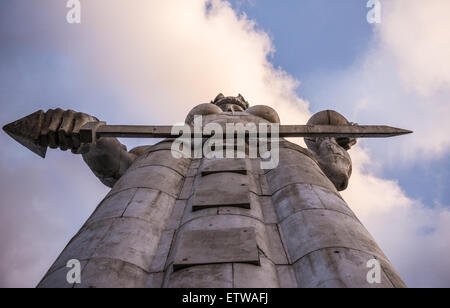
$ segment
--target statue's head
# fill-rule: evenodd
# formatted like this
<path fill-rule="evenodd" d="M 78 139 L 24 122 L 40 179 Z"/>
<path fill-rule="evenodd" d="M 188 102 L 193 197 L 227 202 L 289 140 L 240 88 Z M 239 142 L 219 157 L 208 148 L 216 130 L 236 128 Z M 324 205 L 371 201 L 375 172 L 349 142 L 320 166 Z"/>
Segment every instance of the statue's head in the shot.
<path fill-rule="evenodd" d="M 185 123 L 192 125 L 194 120 L 194 117 L 200 115 L 205 116 L 217 114 L 223 114 L 230 117 L 234 115 L 246 115 L 250 117 L 253 116 L 253 120 L 257 119 L 271 123 L 280 123 L 280 119 L 276 111 L 269 106 L 257 105 L 250 107 L 248 103 L 240 93 L 237 97 L 231 96 L 227 97 L 220 93 L 211 103 L 201 104 L 194 107 L 188 114 L 186 118 Z"/>
<path fill-rule="evenodd" d="M 248 109 L 249 108 L 249 104 L 248 103 L 240 93 L 237 97 L 225 97 L 221 92 L 211 103 L 219 107 L 225 112 L 240 112 Z"/>
<path fill-rule="evenodd" d="M 305 138 L 306 145 L 311 151 L 315 153 L 322 170 L 339 191 L 346 189 L 352 172 L 352 164 L 350 156 L 347 151 L 356 143 L 356 139 L 352 138 Z M 326 110 L 314 114 L 308 122 L 307 125 L 353 125 L 347 119 L 337 112 L 330 110 Z"/>

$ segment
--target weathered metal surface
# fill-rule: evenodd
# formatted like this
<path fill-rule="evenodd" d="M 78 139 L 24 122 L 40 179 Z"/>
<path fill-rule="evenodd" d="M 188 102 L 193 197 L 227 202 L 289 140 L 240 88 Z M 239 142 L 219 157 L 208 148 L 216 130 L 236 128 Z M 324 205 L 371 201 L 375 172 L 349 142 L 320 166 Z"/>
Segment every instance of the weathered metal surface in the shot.
<path fill-rule="evenodd" d="M 273 263 L 278 264 L 276 265 L 285 264 L 289 264 L 289 263 L 284 246 L 279 233 L 278 226 L 275 224 L 267 224 L 266 227 L 267 233 L 269 238 L 270 248 L 270 252 L 269 257 Z"/>
<path fill-rule="evenodd" d="M 177 197 L 183 182 L 183 176 L 172 169 L 162 166 L 145 166 L 131 171 L 133 172 L 128 172 L 123 176 L 120 179 L 113 188 L 108 195 L 109 196 L 113 194 L 124 190 L 138 187 L 143 188 L 148 188 L 162 191 L 172 196 Z"/>
<path fill-rule="evenodd" d="M 259 197 L 253 193 L 249 193 L 250 201 L 250 208 L 232 207 L 226 206 L 222 206 L 217 209 L 219 215 L 238 215 L 251 217 L 260 220 L 261 222 L 265 222 Z"/>
<path fill-rule="evenodd" d="M 193 210 L 200 210 L 207 207 L 226 206 L 233 206 L 246 208 L 250 208 L 249 185 L 248 176 L 231 172 L 224 172 L 222 173 L 214 173 L 200 178 L 194 194 Z M 229 191 L 234 191 L 231 195 Z"/>
<path fill-rule="evenodd" d="M 199 265 L 221 263 L 246 263 L 259 264 L 259 256 L 258 252 L 255 232 L 253 228 L 230 228 L 232 229 L 212 230 L 201 230 L 187 231 L 183 233 L 180 239 L 180 243 L 177 249 L 174 261 L 174 268 L 177 269 L 194 265 Z"/>
<path fill-rule="evenodd" d="M 202 166 L 201 171 L 201 176 L 206 176 L 210 174 L 224 172 L 231 172 L 243 174 L 247 174 L 246 162 L 245 159 L 234 159 L 230 160 L 226 159 L 205 159 Z"/>
<path fill-rule="evenodd" d="M 158 272 L 156 273 L 149 273 L 145 284 L 145 288 L 162 288 L 164 280 L 165 272 Z"/>
<path fill-rule="evenodd" d="M 76 285 L 73 283 L 69 283 L 67 280 L 68 268 L 64 266 L 50 273 L 47 273 L 45 277 L 37 286 L 37 288 L 72 288 Z M 80 261 L 80 267 L 81 273 L 84 269 L 88 261 Z"/>
<path fill-rule="evenodd" d="M 261 265 L 259 266 L 250 264 L 234 263 L 233 266 L 234 288 L 279 288 L 280 286 L 276 268 L 274 264 L 271 261 L 264 257 L 261 257 L 260 260 Z"/>
<path fill-rule="evenodd" d="M 387 263 L 384 259 L 378 259 L 382 267 L 380 283 L 370 284 L 366 278 L 369 268 L 366 266 L 368 261 L 374 258 L 374 256 L 365 252 L 347 248 L 338 247 L 336 248 L 326 248 L 312 252 L 295 263 L 294 268 L 299 285 L 299 287 L 306 288 L 333 288 L 337 287 L 354 288 L 378 288 L 405 287 L 404 283 L 398 280 L 394 286 L 391 279 L 399 275 L 395 273 L 396 274 L 392 275 L 393 270 L 391 265 Z"/>
<path fill-rule="evenodd" d="M 99 243 L 92 256 L 95 258 L 110 258 L 124 261 L 137 266 L 148 272 L 151 263 L 155 255 L 159 240 L 162 234 L 164 221 L 161 221 L 159 226 L 134 218 L 128 218 L 124 217 L 114 221 L 104 238 Z"/>
<path fill-rule="evenodd" d="M 298 285 L 295 273 L 292 265 L 277 265 L 276 267 L 279 279 L 280 287 L 281 288 L 298 288 Z"/>
<path fill-rule="evenodd" d="M 193 194 L 194 192 L 194 187 L 195 177 L 185 177 L 181 192 L 179 196 L 178 195 L 178 199 L 183 200 L 189 199 Z"/>
<path fill-rule="evenodd" d="M 280 165 L 279 167 L 270 171 L 266 174 L 269 184 L 272 193 L 275 193 L 284 188 L 292 184 L 310 184 L 314 185 L 321 186 L 330 190 L 337 192 L 334 186 L 323 174 L 318 168 L 314 168 L 308 165 L 302 165 L 298 164 L 300 165 L 290 166 Z"/>
<path fill-rule="evenodd" d="M 49 276 L 53 276 L 52 272 L 60 268 L 64 268 L 69 260 L 76 259 L 80 261 L 89 260 L 104 237 L 107 233 L 111 226 L 113 219 L 108 219 L 104 220 L 101 220 L 85 227 L 80 230 L 69 243 L 51 267 L 50 269 L 43 279 L 44 282 Z M 66 280 L 64 279 L 60 284 L 64 284 Z"/>
<path fill-rule="evenodd" d="M 103 259 L 94 258 L 89 260 L 88 264 L 86 265 L 82 274 L 81 284 L 75 284 L 74 288 L 145 288 L 148 277 L 148 273 L 136 266 L 120 260 L 107 258 Z"/>
<path fill-rule="evenodd" d="M 165 268 L 166 261 L 169 254 L 175 232 L 174 230 L 168 230 L 163 232 L 157 249 L 150 268 L 150 272 L 164 272 Z"/>
<path fill-rule="evenodd" d="M 289 253 L 293 262 L 294 262 L 313 251 L 329 247 L 345 247 L 367 252 L 380 257 L 385 257 L 380 249 L 367 231 L 358 220 L 353 217 L 334 211 L 318 209 L 313 210 L 307 210 L 295 213 L 284 220 L 280 224 Z"/>
<path fill-rule="evenodd" d="M 334 192 L 319 186 L 307 184 L 293 184 L 283 188 L 276 192 L 273 196 L 274 203 L 277 204 L 276 209 L 279 219 L 283 220 L 294 213 L 305 210 L 320 209 L 327 209 L 336 211 L 350 216 L 354 216 L 354 214 L 342 199 Z"/>
<path fill-rule="evenodd" d="M 209 264 L 207 265 L 203 265 L 185 268 L 170 274 L 166 287 L 171 288 L 233 288 L 233 273 L 232 264 Z"/>
<path fill-rule="evenodd" d="M 274 205 L 272 201 L 272 198 L 268 196 L 258 196 L 258 200 L 260 204 L 264 219 L 265 223 L 270 224 L 275 224 L 279 222 L 278 216 L 277 216 Z"/>
<path fill-rule="evenodd" d="M 122 216 L 128 205 L 132 200 L 138 188 L 132 188 L 120 192 L 107 197 L 98 205 L 96 209 L 86 222 L 84 228 L 92 223 L 110 218 L 117 218 Z"/>
<path fill-rule="evenodd" d="M 167 221 L 174 205 L 176 199 L 170 195 L 158 190 L 143 188 L 138 188 L 133 198 L 122 215 L 122 217 L 131 217 L 146 221 L 154 226 L 165 227 L 162 223 Z"/>
<path fill-rule="evenodd" d="M 148 166 L 164 166 L 170 168 L 179 173 L 183 175 L 186 174 L 191 162 L 191 159 L 187 158 L 171 159 L 167 159 L 173 156 L 171 150 L 160 150 L 158 151 L 151 152 L 147 154 L 144 154 L 142 158 L 135 162 L 129 169 L 130 170 Z"/>
<path fill-rule="evenodd" d="M 248 216 L 236 215 L 217 215 L 217 211 L 211 215 L 211 213 L 200 216 L 185 223 L 178 229 L 177 236 L 173 250 L 168 260 L 168 264 L 173 263 L 174 255 L 173 251 L 176 251 L 183 233 L 193 230 L 200 230 L 204 231 L 211 230 L 220 230 L 232 228 L 252 228 L 255 230 L 257 246 L 265 255 L 270 255 L 269 239 L 267 233 L 264 222 Z M 204 253 L 210 253 L 207 249 Z M 207 209 L 211 211 L 215 209 Z M 202 210 L 197 213 L 203 212 Z"/>
<path fill-rule="evenodd" d="M 166 226 L 166 230 L 176 230 L 179 226 L 183 217 L 183 214 L 185 210 L 187 201 L 185 200 L 176 200 L 175 204 Z"/>

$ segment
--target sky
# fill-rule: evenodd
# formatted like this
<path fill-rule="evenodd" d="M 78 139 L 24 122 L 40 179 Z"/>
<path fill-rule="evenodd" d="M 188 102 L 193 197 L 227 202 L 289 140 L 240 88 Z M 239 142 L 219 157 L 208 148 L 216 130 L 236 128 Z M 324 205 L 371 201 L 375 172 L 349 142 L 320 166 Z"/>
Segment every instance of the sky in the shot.
<path fill-rule="evenodd" d="M 378 140 L 361 140 L 350 152 L 354 168 L 349 187 L 342 195 L 374 237 L 409 287 L 450 287 L 450 207 L 449 182 L 450 132 L 450 22 L 447 16 L 450 11 L 450 2 L 446 0 L 388 0 L 381 0 L 381 24 L 369 24 L 365 17 L 369 11 L 364 0 L 288 0 L 282 4 L 267 0 L 178 0 L 168 1 L 134 0 L 110 0 L 82 1 L 81 24 L 67 24 L 65 0 L 2 0 L 0 5 L 0 124 L 6 124 L 38 110 L 59 107 L 89 113 L 111 124 L 170 124 L 182 122 L 191 108 L 198 104 L 208 102 L 220 92 L 230 96 L 240 93 L 252 104 L 270 105 L 277 110 L 283 124 L 304 124 L 313 113 L 325 109 L 336 109 L 350 120 L 362 124 L 384 124 L 414 130 L 414 135 Z M 108 190 L 95 177 L 79 156 L 57 150 L 50 150 L 45 161 L 0 132 L 0 287 L 34 287 L 70 239 L 78 230 Z M 125 141 L 130 148 L 140 143 L 134 141 Z"/>

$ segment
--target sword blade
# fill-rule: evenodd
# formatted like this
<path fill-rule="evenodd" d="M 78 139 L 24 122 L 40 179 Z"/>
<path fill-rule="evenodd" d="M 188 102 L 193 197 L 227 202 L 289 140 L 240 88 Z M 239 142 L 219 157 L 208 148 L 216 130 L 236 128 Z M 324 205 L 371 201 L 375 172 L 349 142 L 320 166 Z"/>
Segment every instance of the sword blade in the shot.
<path fill-rule="evenodd" d="M 383 125 L 368 125 L 346 126 L 322 125 L 279 125 L 279 137 L 307 137 L 311 138 L 322 137 L 353 138 L 380 138 L 397 136 L 412 133 L 412 131 Z M 96 139 L 103 137 L 136 138 L 178 138 L 183 136 L 194 137 L 194 130 L 191 126 L 190 133 L 186 131 L 186 126 L 167 126 L 133 125 L 102 125 L 97 127 L 94 133 L 93 128 L 88 126 L 82 128 L 80 132 L 80 137 L 82 142 L 92 142 L 94 137 Z M 271 137 L 271 126 L 268 124 L 267 135 L 261 137 Z M 211 137 L 211 134 L 202 133 L 201 137 Z"/>
<path fill-rule="evenodd" d="M 198 134 L 193 132 L 201 129 L 194 129 L 192 126 L 188 131 L 186 126 L 170 126 L 108 125 L 104 122 L 91 122 L 83 126 L 80 131 L 80 142 L 85 143 L 96 142 L 97 138 L 106 137 L 133 138 L 178 138 L 184 136 L 188 138 L 197 137 L 211 137 L 211 134 L 202 133 Z M 375 125 L 338 126 L 328 125 L 278 125 L 278 137 L 305 137 L 309 138 L 322 137 L 351 138 L 367 138 L 390 137 L 412 133 L 412 131 L 388 126 Z M 41 130 L 44 121 L 45 113 L 41 110 L 4 126 L 3 130 L 9 135 L 21 144 L 40 156 L 44 158 L 46 154 L 47 148 L 42 141 Z M 262 138 L 267 137 L 271 137 L 271 124 L 267 124 L 267 128 L 262 131 L 267 131 L 268 134 L 258 133 L 258 137 Z M 226 127 L 221 126 L 225 136 L 227 136 Z M 247 130 L 246 137 L 250 136 Z M 254 136 L 252 132 L 251 137 Z"/>

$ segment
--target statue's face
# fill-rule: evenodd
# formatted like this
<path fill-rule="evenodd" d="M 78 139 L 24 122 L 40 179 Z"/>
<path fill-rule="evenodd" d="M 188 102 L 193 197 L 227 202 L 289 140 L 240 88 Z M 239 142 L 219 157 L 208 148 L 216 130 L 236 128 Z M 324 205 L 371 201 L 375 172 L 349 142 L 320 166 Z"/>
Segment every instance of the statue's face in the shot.
<path fill-rule="evenodd" d="M 350 156 L 347 151 L 350 147 L 353 141 L 348 139 L 345 140 L 333 138 L 318 138 L 307 141 L 308 147 L 315 153 L 322 170 L 339 191 L 346 189 L 352 172 L 352 164 Z"/>
<path fill-rule="evenodd" d="M 221 108 L 224 112 L 241 112 L 245 110 L 240 106 L 235 104 L 224 104 L 226 105 L 222 105 Z"/>
<path fill-rule="evenodd" d="M 240 112 L 244 111 L 244 108 L 240 105 L 243 104 L 243 98 L 239 97 L 225 97 L 218 99 L 216 99 L 216 104 L 221 108 L 223 112 Z"/>

